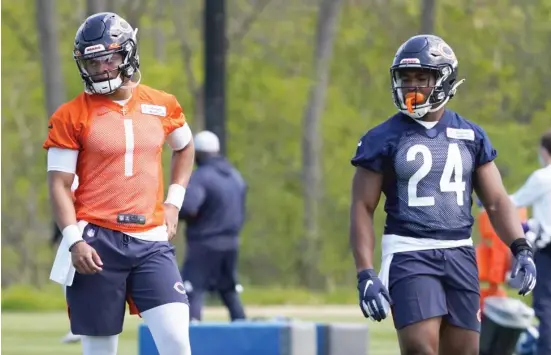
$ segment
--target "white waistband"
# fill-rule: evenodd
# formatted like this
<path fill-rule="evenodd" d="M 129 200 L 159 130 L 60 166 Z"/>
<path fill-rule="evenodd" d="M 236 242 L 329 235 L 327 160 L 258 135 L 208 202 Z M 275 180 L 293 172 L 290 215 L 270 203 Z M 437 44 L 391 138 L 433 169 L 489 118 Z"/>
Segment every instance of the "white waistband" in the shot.
<path fill-rule="evenodd" d="M 382 238 L 382 253 L 383 257 L 392 254 L 402 252 L 438 249 L 453 248 L 467 246 L 473 246 L 473 242 L 471 238 L 459 240 L 442 240 L 423 238 L 415 238 L 402 236 L 391 234 L 385 234 Z"/>

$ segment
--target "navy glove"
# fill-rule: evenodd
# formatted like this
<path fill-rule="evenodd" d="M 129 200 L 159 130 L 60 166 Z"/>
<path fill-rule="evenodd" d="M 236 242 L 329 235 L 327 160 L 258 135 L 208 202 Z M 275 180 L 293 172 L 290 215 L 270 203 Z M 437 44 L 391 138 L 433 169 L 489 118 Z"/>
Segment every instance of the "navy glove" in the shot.
<path fill-rule="evenodd" d="M 521 285 L 518 294 L 524 296 L 529 294 L 534 288 L 536 284 L 536 277 L 537 273 L 533 257 L 533 253 L 531 247 L 523 237 L 514 241 L 510 247 L 515 259 L 510 277 L 514 279 L 518 276 L 522 277 Z"/>
<path fill-rule="evenodd" d="M 391 300 L 388 291 L 379 278 L 373 269 L 365 269 L 367 270 L 360 271 L 357 276 L 358 280 L 359 301 L 360 307 L 365 317 L 379 322 L 387 317 L 387 315 L 383 306 L 381 296 L 391 304 Z"/>

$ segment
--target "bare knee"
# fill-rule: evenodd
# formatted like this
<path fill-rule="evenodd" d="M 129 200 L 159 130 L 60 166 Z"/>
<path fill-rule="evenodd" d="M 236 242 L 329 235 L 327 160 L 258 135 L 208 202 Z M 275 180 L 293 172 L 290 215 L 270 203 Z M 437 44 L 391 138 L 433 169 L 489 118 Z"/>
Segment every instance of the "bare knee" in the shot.
<path fill-rule="evenodd" d="M 443 343 L 440 347 L 439 355 L 479 355 L 479 345 L 477 344 L 467 344 L 467 343 L 462 346 L 457 346 L 453 347 L 447 346 Z"/>
<path fill-rule="evenodd" d="M 438 335 L 418 333 L 413 336 L 404 336 L 400 337 L 400 343 L 401 355 L 438 355 Z"/>
<path fill-rule="evenodd" d="M 411 343 L 406 346 L 402 348 L 401 354 L 404 355 L 437 355 L 438 353 L 436 349 L 434 349 L 431 345 L 419 343 Z"/>

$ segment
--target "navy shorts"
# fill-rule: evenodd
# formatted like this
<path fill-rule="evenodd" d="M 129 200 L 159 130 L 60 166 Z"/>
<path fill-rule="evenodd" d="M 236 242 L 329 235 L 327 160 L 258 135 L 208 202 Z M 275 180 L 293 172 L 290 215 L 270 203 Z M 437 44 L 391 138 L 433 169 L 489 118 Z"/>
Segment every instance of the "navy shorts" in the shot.
<path fill-rule="evenodd" d="M 198 291 L 213 291 L 224 292 L 234 290 L 237 284 L 237 273 L 238 249 L 222 250 L 218 250 L 201 245 L 197 245 L 187 249 L 186 258 L 182 270 L 182 277 L 185 282 L 191 284 L 191 289 Z"/>
<path fill-rule="evenodd" d="M 168 242 L 154 242 L 137 239 L 123 233 L 100 227 L 89 223 L 84 229 L 83 236 L 86 242 L 96 250 L 103 263 L 103 270 L 97 274 L 87 275 L 76 273 L 72 286 L 67 287 L 66 295 L 70 317 L 71 329 L 74 334 L 94 336 L 111 336 L 122 332 L 127 300 L 135 306 L 138 312 L 143 312 L 161 305 L 174 302 L 187 303 L 187 298 L 175 258 L 174 247 Z"/>
<path fill-rule="evenodd" d="M 393 302 L 392 313 L 396 330 L 433 317 L 442 317 L 450 324 L 458 327 L 479 332 L 481 324 L 479 280 L 474 247 L 459 247 L 455 248 L 397 253 L 393 256 L 389 274 L 389 291 Z"/>

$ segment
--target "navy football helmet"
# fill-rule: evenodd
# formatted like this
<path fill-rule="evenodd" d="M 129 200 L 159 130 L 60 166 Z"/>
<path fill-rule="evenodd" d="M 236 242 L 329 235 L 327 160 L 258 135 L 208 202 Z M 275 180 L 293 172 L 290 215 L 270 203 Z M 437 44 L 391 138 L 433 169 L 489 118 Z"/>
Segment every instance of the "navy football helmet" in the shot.
<path fill-rule="evenodd" d="M 458 61 L 451 47 L 441 38 L 433 35 L 417 35 L 409 39 L 399 47 L 390 70 L 393 97 L 394 103 L 399 110 L 410 117 L 418 119 L 423 117 L 429 112 L 433 112 L 438 110 L 446 104 L 455 94 L 458 86 L 464 82 L 464 79 L 457 82 Z M 414 108 L 409 110 L 404 100 L 404 93 L 401 89 L 408 90 L 412 89 L 402 86 L 400 74 L 400 70 L 417 68 L 428 70 L 434 73 L 436 80 L 435 85 L 431 86 L 432 92 L 423 103 L 416 102 Z"/>
<path fill-rule="evenodd" d="M 74 44 L 73 56 L 85 85 L 85 91 L 89 93 L 107 95 L 114 92 L 131 80 L 136 73 L 139 77 L 139 60 L 136 35 L 138 29 L 133 29 L 128 22 L 114 13 L 106 12 L 92 15 L 85 20 L 76 33 Z"/>

